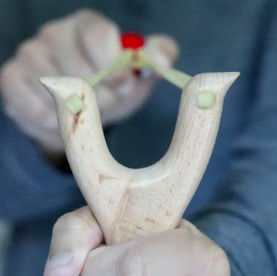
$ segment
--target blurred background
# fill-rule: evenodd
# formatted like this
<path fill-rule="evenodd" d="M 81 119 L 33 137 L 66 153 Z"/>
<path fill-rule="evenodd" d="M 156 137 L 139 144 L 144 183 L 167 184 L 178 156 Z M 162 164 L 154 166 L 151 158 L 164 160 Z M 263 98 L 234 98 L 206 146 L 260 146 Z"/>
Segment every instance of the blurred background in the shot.
<path fill-rule="evenodd" d="M 201 231 L 234 255 L 241 271 L 231 275 L 277 276 L 277 218 L 277 195 L 276 191 L 277 175 L 277 95 L 276 91 L 277 35 L 277 0 L 246 0 L 242 1 L 220 0 L 207 1 L 203 0 L 69 0 L 29 0 L 0 0 L 0 66 L 9 58 L 14 58 L 13 62 L 19 62 L 14 54 L 23 41 L 36 35 L 37 29 L 50 20 L 60 18 L 85 7 L 100 11 L 117 24 L 122 32 L 135 31 L 146 37 L 150 34 L 164 33 L 174 38 L 179 44 L 181 51 L 174 67 L 191 75 L 207 72 L 223 72 L 238 71 L 242 74 L 227 94 L 216 144 L 211 159 L 200 186 L 186 211 L 185 218 L 190 220 L 197 215 L 198 220 L 192 221 Z M 3 115 L 0 103 L 0 218 L 15 222 L 12 227 L 0 220 L 0 276 L 4 276 L 3 267 L 8 246 L 11 243 L 5 276 L 41 276 L 46 262 L 53 225 L 59 216 L 85 204 L 73 177 L 65 167 L 58 168 L 58 172 L 44 160 L 49 157 L 38 152 L 32 131 L 26 135 L 17 128 L 23 120 L 20 111 L 13 123 Z M 118 125 L 109 126 L 106 136 L 110 151 L 116 160 L 126 166 L 133 168 L 146 167 L 158 161 L 166 152 L 171 142 L 178 112 L 181 92 L 168 82 L 160 82 L 142 109 Z M 45 70 L 39 61 L 37 52 L 27 47 L 20 72 L 26 78 L 21 84 L 23 88 L 30 86 L 27 90 L 29 97 L 24 97 L 27 108 L 34 88 L 45 94 L 45 89 L 40 85 L 38 90 L 32 83 L 37 83 L 38 77 L 45 76 Z M 30 121 L 30 130 L 35 124 L 30 118 L 42 118 L 47 122 L 52 122 L 54 111 L 52 104 L 46 121 L 45 108 L 28 108 L 27 117 Z M 69 52 L 60 30 L 53 37 L 48 35 L 46 40 L 50 43 L 55 37 L 58 46 L 49 46 L 55 57 Z M 60 65 L 55 59 L 54 65 L 64 69 L 58 75 L 77 75 L 68 64 L 69 59 L 75 68 L 75 60 L 66 54 Z M 8 80 L 10 89 L 5 89 L 5 95 L 10 95 L 10 91 L 23 91 L 14 87 L 13 75 Z M 38 120 L 42 146 L 45 141 L 45 135 L 50 132 L 47 127 L 41 128 Z M 23 106 L 21 98 L 16 95 L 10 98 L 21 99 L 13 103 L 15 112 Z M 38 110 L 39 116 L 33 115 L 32 110 Z M 78 53 L 85 49 L 83 44 Z"/>
<path fill-rule="evenodd" d="M 12 230 L 11 226 L 6 223 L 2 221 L 0 221 L 0 276 L 3 276 L 3 267 L 5 259 L 5 255 L 12 231 Z"/>

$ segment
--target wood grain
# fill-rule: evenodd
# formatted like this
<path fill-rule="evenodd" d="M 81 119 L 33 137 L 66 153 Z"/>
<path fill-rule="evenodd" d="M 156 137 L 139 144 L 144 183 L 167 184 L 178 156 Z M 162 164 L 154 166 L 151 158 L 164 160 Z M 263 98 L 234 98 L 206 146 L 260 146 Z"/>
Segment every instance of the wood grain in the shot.
<path fill-rule="evenodd" d="M 55 100 L 60 128 L 67 156 L 72 170 L 78 184 L 87 202 L 98 221 L 104 233 L 106 244 L 115 244 L 142 236 L 150 235 L 154 233 L 166 231 L 177 227 L 184 212 L 195 192 L 200 182 L 210 158 L 216 138 L 220 122 L 224 98 L 226 92 L 239 75 L 238 73 L 208 73 L 195 76 L 189 81 L 183 90 L 175 132 L 169 149 L 165 156 L 158 162 L 150 167 L 139 169 L 126 168 L 113 159 L 107 147 L 103 132 L 95 93 L 87 81 L 80 78 L 65 77 L 47 78 L 41 78 L 41 82 L 51 94 Z M 202 109 L 197 106 L 197 93 L 210 89 L 216 96 L 216 103 L 211 108 Z M 85 108 L 75 116 L 66 108 L 65 100 L 74 93 L 84 100 Z"/>

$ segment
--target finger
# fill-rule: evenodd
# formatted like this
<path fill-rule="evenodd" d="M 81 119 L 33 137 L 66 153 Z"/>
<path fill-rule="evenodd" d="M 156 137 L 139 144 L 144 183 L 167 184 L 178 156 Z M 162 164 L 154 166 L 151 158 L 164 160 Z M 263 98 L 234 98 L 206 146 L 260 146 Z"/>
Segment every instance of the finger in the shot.
<path fill-rule="evenodd" d="M 94 13 L 86 13 L 83 17 L 77 26 L 76 31 L 79 36 L 80 47 L 83 47 L 84 53 L 94 64 L 98 70 L 105 68 L 122 53 L 122 49 L 120 37 L 120 32 L 117 26 L 112 22 L 104 17 Z"/>
<path fill-rule="evenodd" d="M 206 255 L 205 242 L 199 239 L 190 231 L 184 231 L 183 228 L 153 235 L 149 237 L 144 237 L 137 239 L 118 245 L 94 249 L 88 256 L 85 265 L 83 269 L 82 276 L 89 276 L 93 275 L 102 276 L 111 276 L 152 275 L 166 276 L 170 275 L 181 276 L 185 274 L 192 275 L 202 275 L 209 262 L 209 255 Z M 198 259 L 199 264 L 195 267 L 194 260 Z"/>
<path fill-rule="evenodd" d="M 38 39 L 34 39 L 25 42 L 22 44 L 16 54 L 15 59 L 21 66 L 24 70 L 24 72 L 32 82 L 33 87 L 37 91 L 37 95 L 42 98 L 46 102 L 54 107 L 54 102 L 50 94 L 45 91 L 39 82 L 38 79 L 43 76 L 56 76 L 60 75 L 57 66 L 52 62 L 51 55 L 49 47 L 47 47 L 45 43 Z"/>
<path fill-rule="evenodd" d="M 101 117 L 102 124 L 107 120 L 105 119 L 113 115 L 111 112 L 110 112 L 117 103 L 118 102 L 118 98 L 115 94 L 110 88 L 110 87 L 100 84 L 98 84 L 98 85 L 94 87 L 95 93 L 96 93 L 97 101 Z"/>
<path fill-rule="evenodd" d="M 23 68 L 18 62 L 13 61 L 5 65 L 1 72 L 1 80 L 0 80 L 3 99 L 3 107 L 6 114 L 17 123 L 18 127 L 25 133 L 29 135 L 39 142 L 42 145 L 53 150 L 57 150 L 58 152 L 63 151 L 63 144 L 59 130 L 56 113 L 53 103 L 45 101 L 43 98 L 38 95 L 42 88 L 37 88 L 32 77 L 26 74 L 28 70 Z"/>
<path fill-rule="evenodd" d="M 58 220 L 54 227 L 51 244 L 49 256 L 45 269 L 44 276 L 78 276 L 81 272 L 83 266 L 89 252 L 100 245 L 103 239 L 103 235 L 101 230 L 88 207 L 84 207 L 74 212 L 66 214 Z"/>
<path fill-rule="evenodd" d="M 79 48 L 82 49 L 83 55 L 86 56 L 86 59 L 93 63 L 97 70 L 99 71 L 105 68 L 120 57 L 121 54 L 123 54 L 123 49 L 121 39 L 121 34 L 119 29 L 116 24 L 104 17 L 105 16 L 97 15 L 92 16 L 88 15 L 84 17 L 81 23 L 77 28 L 77 32 L 80 38 L 78 39 L 79 43 Z M 107 84 L 117 93 L 122 94 L 128 91 L 128 93 L 130 88 L 124 89 L 125 86 L 130 87 L 134 81 L 134 77 L 131 69 L 126 68 L 115 72 L 110 76 L 103 82 Z"/>
<path fill-rule="evenodd" d="M 103 248 L 98 248 L 92 251 L 88 256 L 82 272 L 82 276 L 89 276 L 93 275 L 102 276 L 112 276 L 151 275 L 167 276 L 170 275 L 180 276 L 187 275 L 229 275 L 228 270 L 228 262 L 226 256 L 222 250 L 201 233 L 190 223 L 183 220 L 178 229 L 172 230 L 166 232 L 153 235 L 149 237 L 144 237 L 137 239 L 115 246 L 107 246 Z"/>
<path fill-rule="evenodd" d="M 50 49 L 42 40 L 38 39 L 33 39 L 27 41 L 20 45 L 19 49 L 16 53 L 15 58 L 18 62 L 24 66 L 29 68 L 34 74 L 38 74 L 41 76 L 47 74 L 51 74 L 48 76 L 56 76 L 59 74 L 58 69 L 55 65 L 51 60 L 50 53 Z"/>
<path fill-rule="evenodd" d="M 146 38 L 146 44 L 145 49 L 153 60 L 158 64 L 165 67 L 172 67 L 179 54 L 178 44 L 170 37 L 163 35 L 153 35 Z M 153 74 L 149 73 L 146 76 L 143 69 L 141 73 L 141 77 L 137 79 L 136 87 L 140 91 L 135 93 L 139 95 L 139 100 L 142 101 L 148 97 L 149 91 L 151 91 L 156 82 L 159 80 L 159 76 L 153 72 Z M 146 70 L 150 70 L 147 67 Z"/>
<path fill-rule="evenodd" d="M 117 96 L 117 99 L 112 106 L 108 109 L 103 110 L 103 124 L 109 124 L 117 122 L 133 114 L 142 107 L 142 106 L 146 101 L 151 94 L 152 88 L 156 82 L 156 81 L 152 79 L 150 80 L 142 80 L 138 81 L 134 84 L 128 85 L 127 82 L 125 88 L 127 92 L 128 90 L 129 95 Z"/>
<path fill-rule="evenodd" d="M 178 44 L 170 37 L 163 35 L 153 35 L 146 38 L 146 44 L 145 48 L 146 50 L 154 61 L 162 66 L 168 67 L 172 67 L 179 54 Z M 145 76 L 142 69 L 141 77 L 137 79 L 135 95 L 137 104 L 139 106 L 144 103 L 149 96 L 153 88 L 156 83 L 160 78 L 157 74 L 149 74 Z"/>
<path fill-rule="evenodd" d="M 111 246 L 100 247 L 90 252 L 83 268 L 81 276 L 90 276 L 94 275 L 101 276 L 123 276 L 140 275 L 144 275 L 139 273 L 133 274 L 129 273 L 125 274 L 122 270 L 122 262 L 126 257 L 126 263 L 128 263 L 128 244 L 121 245 Z"/>
<path fill-rule="evenodd" d="M 179 47 L 177 43 L 174 39 L 169 36 L 163 35 L 152 35 L 147 37 L 145 49 L 155 61 L 163 66 L 167 67 L 171 67 L 176 60 L 179 54 Z"/>
<path fill-rule="evenodd" d="M 100 247 L 90 252 L 88 256 L 82 272 L 82 276 L 89 276 L 93 275 L 102 276 L 114 276 L 149 275 L 158 275 L 162 276 L 171 275 L 183 275 L 182 270 L 182 266 L 186 265 L 186 259 L 189 260 L 189 254 L 178 254 L 177 252 L 182 253 L 186 245 L 186 241 L 183 241 L 183 236 L 188 236 L 187 240 L 193 233 L 185 234 L 183 228 L 194 227 L 193 225 L 186 221 L 182 220 L 179 228 L 183 229 L 182 232 L 174 230 L 154 235 L 150 237 L 145 237 L 121 244 L 120 245 Z M 195 276 L 199 274 L 191 274 Z"/>
<path fill-rule="evenodd" d="M 23 126 L 32 121 L 32 127 L 40 126 L 49 129 L 57 129 L 57 120 L 54 105 L 48 103 L 38 95 L 37 88 L 40 91 L 44 88 L 39 88 L 34 83 L 34 79 L 28 74 L 28 70 L 23 67 L 17 62 L 11 60 L 1 72 L 1 85 L 4 101 L 4 107 L 7 114 L 12 118 L 16 120 L 19 125 Z"/>
<path fill-rule="evenodd" d="M 147 100 L 151 94 L 155 85 L 159 78 L 156 74 L 148 75 L 146 78 L 143 74 L 143 68 L 142 70 L 142 74 L 138 77 L 129 78 L 125 83 L 120 85 L 116 88 L 117 94 L 126 95 L 121 97 L 114 107 L 114 108 L 109 110 L 113 112 L 113 118 L 110 120 L 119 120 L 123 118 L 136 112 Z M 158 35 L 149 36 L 146 40 L 146 51 L 148 51 L 152 59 L 154 59 L 157 63 L 167 67 L 171 67 L 176 59 L 179 51 L 177 43 L 171 38 L 166 36 Z"/>
<path fill-rule="evenodd" d="M 9 114 L 13 117 L 18 115 L 17 114 L 23 114 L 29 117 L 29 114 L 35 115 L 37 117 L 46 112 L 47 107 L 38 95 L 32 85 L 32 81 L 26 76 L 24 69 L 20 64 L 14 61 L 10 61 L 1 72 L 1 85 L 4 101 L 4 106 L 12 107 L 11 111 L 15 113 L 15 114 Z"/>
<path fill-rule="evenodd" d="M 38 34 L 40 40 L 48 46 L 50 50 L 52 62 L 55 64 L 59 71 L 60 75 L 76 76 L 80 77 L 87 78 L 95 71 L 93 64 L 88 61 L 79 47 L 77 28 L 83 18 L 88 12 L 76 12 L 65 18 L 50 22 L 41 28 Z M 92 13 L 88 13 L 93 17 Z"/>

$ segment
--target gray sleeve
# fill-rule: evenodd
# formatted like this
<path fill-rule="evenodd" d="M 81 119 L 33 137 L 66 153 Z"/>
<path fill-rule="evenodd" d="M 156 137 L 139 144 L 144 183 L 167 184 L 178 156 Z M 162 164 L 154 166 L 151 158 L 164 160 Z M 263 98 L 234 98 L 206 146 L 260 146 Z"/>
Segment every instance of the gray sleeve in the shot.
<path fill-rule="evenodd" d="M 248 123 L 243 133 L 234 142 L 234 153 L 231 167 L 222 184 L 222 190 L 218 192 L 218 200 L 201 212 L 193 220 L 197 227 L 206 234 L 224 249 L 228 255 L 232 269 L 232 276 L 259 276 L 263 275 L 270 276 L 277 275 L 277 156 L 277 41 L 277 18 L 275 14 L 267 40 L 264 44 L 264 49 L 258 57 L 257 75 L 252 77 L 253 97 L 251 111 L 248 115 Z"/>
<path fill-rule="evenodd" d="M 66 208 L 74 208 L 76 204 L 83 203 L 81 194 L 71 173 L 63 173 L 53 168 L 42 158 L 42 154 L 37 148 L 34 142 L 21 132 L 0 110 L 0 218 L 10 221 L 24 221 L 48 215 L 52 213 L 63 212 L 69 211 Z"/>

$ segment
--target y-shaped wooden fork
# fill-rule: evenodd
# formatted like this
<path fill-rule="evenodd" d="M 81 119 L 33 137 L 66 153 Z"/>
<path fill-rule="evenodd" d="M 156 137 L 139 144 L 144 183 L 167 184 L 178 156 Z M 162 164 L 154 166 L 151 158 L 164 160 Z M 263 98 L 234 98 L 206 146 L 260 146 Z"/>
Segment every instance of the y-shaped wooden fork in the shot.
<path fill-rule="evenodd" d="M 81 78 L 63 77 L 41 79 L 42 83 L 52 95 L 55 100 L 60 128 L 66 152 L 72 171 L 81 190 L 88 204 L 99 223 L 103 231 L 106 243 L 110 245 L 135 238 L 169 230 L 177 227 L 186 208 L 194 194 L 200 182 L 210 158 L 214 145 L 219 127 L 224 97 L 226 92 L 238 76 L 238 73 L 208 73 L 195 76 L 187 83 L 183 91 L 176 128 L 170 148 L 164 157 L 158 162 L 150 167 L 139 169 L 130 169 L 123 166 L 113 159 L 107 147 L 102 129 L 96 96 L 90 84 Z M 84 107 L 78 114 L 72 114 L 66 106 L 65 100 L 76 93 L 84 102 Z M 208 108 L 199 108 L 196 96 L 203 91 L 212 91 L 215 97 L 215 104 Z"/>

